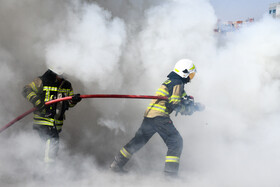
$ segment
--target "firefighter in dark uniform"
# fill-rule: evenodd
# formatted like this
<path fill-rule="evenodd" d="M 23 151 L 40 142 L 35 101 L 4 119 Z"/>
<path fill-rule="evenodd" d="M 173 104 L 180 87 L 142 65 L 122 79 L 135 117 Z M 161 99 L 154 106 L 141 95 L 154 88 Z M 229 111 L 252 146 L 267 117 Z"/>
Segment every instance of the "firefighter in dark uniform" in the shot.
<path fill-rule="evenodd" d="M 112 171 L 119 172 L 124 172 L 123 167 L 128 161 L 134 153 L 144 146 L 155 133 L 158 133 L 161 137 L 166 145 L 168 149 L 165 162 L 165 168 L 164 170 L 165 174 L 173 176 L 173 175 L 177 175 L 179 167 L 180 157 L 182 151 L 183 145 L 183 140 L 181 136 L 175 127 L 169 115 L 175 109 L 183 114 L 189 114 L 188 108 L 181 104 L 182 99 L 186 97 L 186 94 L 184 90 L 184 85 L 188 83 L 194 76 L 196 72 L 195 66 L 191 60 L 186 59 L 182 59 L 176 63 L 174 70 L 167 76 L 168 78 L 161 86 L 157 91 L 155 96 L 165 96 L 169 98 L 168 101 L 166 100 L 153 99 L 145 112 L 143 121 L 140 127 L 133 138 L 125 145 L 115 157 L 113 162 L 110 167 Z"/>
<path fill-rule="evenodd" d="M 59 133 L 61 132 L 63 124 L 63 120 L 65 119 L 65 112 L 68 108 L 76 105 L 81 99 L 80 94 L 73 94 L 73 90 L 70 82 L 66 80 L 62 77 L 62 73 L 60 69 L 53 70 L 49 69 L 41 76 L 36 78 L 28 85 L 24 86 L 22 93 L 25 98 L 33 104 L 36 109 L 34 113 L 33 129 L 38 132 L 39 136 L 45 143 L 44 161 L 46 165 L 52 164 L 55 160 L 58 152 L 59 146 Z M 67 101 L 63 101 L 46 106 L 45 102 L 56 99 L 60 98 L 73 95 L 72 100 Z"/>

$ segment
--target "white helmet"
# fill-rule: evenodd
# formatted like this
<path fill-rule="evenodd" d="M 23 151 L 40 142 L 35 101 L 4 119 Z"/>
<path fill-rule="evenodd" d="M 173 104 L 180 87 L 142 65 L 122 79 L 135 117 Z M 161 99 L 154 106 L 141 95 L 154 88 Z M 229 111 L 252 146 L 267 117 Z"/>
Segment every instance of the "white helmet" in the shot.
<path fill-rule="evenodd" d="M 192 61 L 188 59 L 182 59 L 180 60 L 176 63 L 173 71 L 181 77 L 183 78 L 187 78 L 191 73 L 195 73 L 196 72 L 196 68 Z"/>
<path fill-rule="evenodd" d="M 63 75 L 64 71 L 64 68 L 62 66 L 58 65 L 54 65 L 48 68 L 50 69 L 50 70 L 59 76 Z"/>

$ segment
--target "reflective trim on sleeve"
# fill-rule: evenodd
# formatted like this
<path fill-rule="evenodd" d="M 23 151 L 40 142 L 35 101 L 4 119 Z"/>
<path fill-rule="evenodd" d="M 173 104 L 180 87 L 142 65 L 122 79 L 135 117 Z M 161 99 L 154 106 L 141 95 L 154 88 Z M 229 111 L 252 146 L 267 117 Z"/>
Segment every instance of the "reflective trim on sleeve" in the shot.
<path fill-rule="evenodd" d="M 120 151 L 121 154 L 125 157 L 129 159 L 130 159 L 132 155 L 123 147 Z"/>
<path fill-rule="evenodd" d="M 36 96 L 36 93 L 34 92 L 30 92 L 27 96 L 26 98 L 30 101 L 30 100 L 32 96 Z"/>
<path fill-rule="evenodd" d="M 56 120 L 55 118 L 55 123 L 56 125 L 60 125 L 63 124 L 63 120 Z"/>
<path fill-rule="evenodd" d="M 33 81 L 30 85 L 33 91 L 36 91 L 34 92 L 38 93 L 38 90 L 34 82 Z"/>
<path fill-rule="evenodd" d="M 35 104 L 37 106 L 41 103 L 40 99 L 36 101 Z"/>
<path fill-rule="evenodd" d="M 179 163 L 180 159 L 179 157 L 173 156 L 166 156 L 166 161 L 164 162 L 174 162 Z"/>
<path fill-rule="evenodd" d="M 69 92 L 69 96 L 73 96 L 74 94 L 73 90 L 72 90 Z"/>
<path fill-rule="evenodd" d="M 59 130 L 63 129 L 62 128 L 62 125 L 56 125 L 56 129 Z"/>
<path fill-rule="evenodd" d="M 164 96 L 167 96 L 168 98 L 169 94 L 166 90 L 159 88 L 156 93 L 156 94 Z"/>
<path fill-rule="evenodd" d="M 181 101 L 181 97 L 176 95 L 172 95 L 169 99 L 169 103 L 173 102 L 177 103 Z"/>

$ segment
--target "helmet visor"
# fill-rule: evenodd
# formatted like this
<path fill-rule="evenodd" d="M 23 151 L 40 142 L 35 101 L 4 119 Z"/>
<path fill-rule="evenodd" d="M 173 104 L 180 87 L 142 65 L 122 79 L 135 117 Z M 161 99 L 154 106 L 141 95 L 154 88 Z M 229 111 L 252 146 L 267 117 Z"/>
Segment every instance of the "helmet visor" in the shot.
<path fill-rule="evenodd" d="M 189 74 L 190 81 L 191 80 L 194 78 L 195 74 L 195 72 L 193 72 Z"/>

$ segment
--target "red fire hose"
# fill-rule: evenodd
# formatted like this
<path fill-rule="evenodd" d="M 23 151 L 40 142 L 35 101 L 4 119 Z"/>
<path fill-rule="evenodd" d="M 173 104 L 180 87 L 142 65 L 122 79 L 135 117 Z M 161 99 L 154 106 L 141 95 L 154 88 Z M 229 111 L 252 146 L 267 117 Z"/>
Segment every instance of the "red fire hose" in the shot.
<path fill-rule="evenodd" d="M 108 94 L 97 94 L 93 95 L 80 95 L 81 98 L 123 98 L 140 99 L 160 99 L 165 100 L 169 98 L 162 96 L 158 96 L 140 95 L 126 95 Z M 28 115 L 36 110 L 36 108 L 33 108 L 29 110 L 17 117 L 13 120 L 1 128 L 0 129 L 0 133 L 16 122 Z M 65 97 L 58 99 L 52 100 L 45 103 L 45 105 L 48 105 L 62 101 L 71 100 L 72 98 L 72 96 L 67 96 L 69 97 Z"/>

